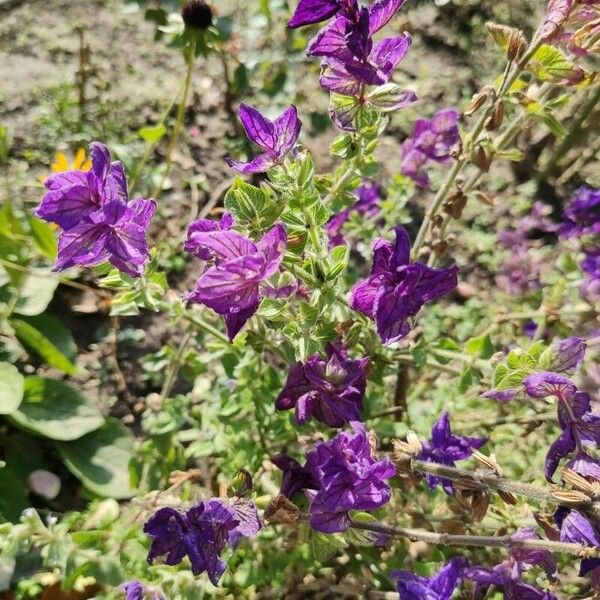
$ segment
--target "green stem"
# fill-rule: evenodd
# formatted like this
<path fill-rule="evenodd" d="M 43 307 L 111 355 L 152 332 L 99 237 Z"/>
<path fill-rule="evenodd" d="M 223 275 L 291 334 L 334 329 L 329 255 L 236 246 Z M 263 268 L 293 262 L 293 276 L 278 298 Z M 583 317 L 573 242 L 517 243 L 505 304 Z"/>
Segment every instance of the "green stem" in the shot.
<path fill-rule="evenodd" d="M 441 188 L 437 192 L 428 211 L 425 216 L 413 245 L 412 252 L 413 259 L 417 259 L 434 219 L 440 208 L 452 190 L 454 183 L 458 176 L 470 162 L 470 153 L 477 143 L 486 123 L 491 115 L 494 105 L 498 100 L 502 100 L 506 93 L 517 79 L 542 42 L 534 40 L 520 62 L 510 72 L 510 62 L 505 71 L 505 75 L 498 94 L 488 106 L 476 123 L 460 158 L 454 164 Z"/>
<path fill-rule="evenodd" d="M 181 367 L 184 355 L 193 339 L 193 334 L 189 332 L 185 334 L 180 343 L 176 353 L 172 360 L 160 394 L 161 398 L 161 402 L 164 402 L 169 396 L 175 383 L 178 374 Z"/>
<path fill-rule="evenodd" d="M 195 326 L 199 329 L 213 336 L 218 339 L 218 340 L 229 344 L 230 342 L 226 335 L 199 317 L 192 315 L 186 312 L 183 316 L 184 319 Z"/>
<path fill-rule="evenodd" d="M 153 197 L 158 198 L 163 188 L 165 182 L 170 172 L 172 164 L 173 154 L 184 119 L 189 93 L 191 86 L 192 76 L 195 59 L 196 43 L 194 37 L 187 49 L 186 73 L 185 78 L 184 88 L 181 101 L 179 105 L 176 121 L 170 141 L 167 149 L 166 164 L 165 170 L 159 184 L 153 193 Z"/>

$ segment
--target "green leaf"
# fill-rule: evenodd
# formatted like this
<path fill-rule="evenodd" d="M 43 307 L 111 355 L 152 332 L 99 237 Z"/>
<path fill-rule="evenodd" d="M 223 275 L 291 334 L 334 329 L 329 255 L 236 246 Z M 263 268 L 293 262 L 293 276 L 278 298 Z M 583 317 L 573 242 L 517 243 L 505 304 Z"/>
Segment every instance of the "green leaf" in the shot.
<path fill-rule="evenodd" d="M 541 120 L 550 130 L 555 136 L 561 139 L 565 137 L 569 133 L 566 129 L 551 113 L 545 113 L 538 116 Z"/>
<path fill-rule="evenodd" d="M 17 338 L 32 352 L 38 355 L 48 364 L 68 374 L 73 374 L 77 372 L 77 368 L 46 335 L 35 326 L 38 325 L 43 326 L 47 333 L 53 336 L 55 342 L 62 344 L 64 349 L 66 345 L 70 345 L 68 340 L 64 337 L 69 335 L 68 330 L 65 334 L 64 328 L 60 329 L 60 324 L 56 325 L 56 320 L 53 324 L 52 318 L 46 316 L 46 319 L 41 320 L 33 324 L 21 319 L 10 319 L 9 323 L 13 329 Z"/>
<path fill-rule="evenodd" d="M 312 531 L 310 542 L 312 553 L 315 560 L 321 563 L 325 562 L 339 551 L 345 547 L 346 545 L 342 537 L 337 534 L 331 534 L 327 535 L 316 531 Z"/>
<path fill-rule="evenodd" d="M 474 384 L 475 380 L 475 374 L 472 368 L 468 366 L 465 366 L 462 371 L 458 383 L 458 388 L 461 393 L 463 393 L 467 391 L 469 387 Z"/>
<path fill-rule="evenodd" d="M 368 100 L 371 105 L 381 112 L 391 112 L 405 107 L 413 103 L 415 98 L 414 93 L 405 89 L 398 85 L 393 83 L 388 83 L 375 88 L 368 96 Z"/>
<path fill-rule="evenodd" d="M 139 136 L 145 141 L 149 144 L 157 144 L 165 135 L 167 130 L 164 124 L 161 123 L 155 126 L 151 126 L 140 128 L 138 131 Z"/>
<path fill-rule="evenodd" d="M 35 275 L 28 275 L 19 291 L 19 300 L 13 312 L 20 315 L 33 316 L 40 314 L 45 311 L 52 299 L 55 291 L 59 283 L 58 279 L 48 272 L 48 276 L 44 277 Z"/>
<path fill-rule="evenodd" d="M 465 351 L 472 356 L 479 356 L 479 357 L 487 360 L 494 354 L 495 350 L 489 335 L 468 339 L 465 344 Z"/>
<path fill-rule="evenodd" d="M 134 456 L 134 439 L 132 433 L 119 421 L 109 417 L 102 427 L 73 442 L 68 443 L 62 442 L 57 444 L 58 449 L 67 467 L 82 483 L 89 491 L 100 496 L 118 499 L 124 499 L 132 497 L 135 493 L 130 484 L 129 471 L 129 464 Z"/>
<path fill-rule="evenodd" d="M 580 81 L 584 73 L 582 69 L 572 62 L 556 48 L 554 46 L 543 44 L 537 50 L 528 64 L 527 69 L 531 71 L 536 77 L 543 81 L 551 81 L 556 83 L 564 81 L 572 81 L 576 82 Z"/>
<path fill-rule="evenodd" d="M 361 106 L 355 97 L 341 95 L 332 93 L 330 97 L 329 114 L 332 119 L 339 126 L 344 129 L 351 127 L 360 110 Z"/>
<path fill-rule="evenodd" d="M 57 238 L 54 230 L 51 225 L 39 219 L 28 213 L 27 217 L 29 222 L 32 236 L 38 248 L 43 255 L 53 261 L 56 259 L 57 251 Z"/>
<path fill-rule="evenodd" d="M 24 378 L 19 372 L 15 366 L 5 362 L 0 362 L 0 414 L 9 414 L 14 412 L 20 405 L 23 397 L 24 389 Z"/>
<path fill-rule="evenodd" d="M 29 377 L 25 379 L 23 400 L 18 409 L 9 416 L 10 420 L 23 429 L 53 440 L 74 440 L 102 426 L 104 420 L 102 415 L 97 408 L 92 405 L 75 389 L 65 382 L 39 377 Z"/>
<path fill-rule="evenodd" d="M 366 546 L 371 547 L 376 544 L 381 537 L 381 534 L 372 531 L 350 528 L 343 533 L 344 538 L 347 543 L 359 546 Z M 367 523 L 371 523 L 377 520 L 372 514 L 365 512 L 352 512 L 352 520 L 356 522 Z"/>

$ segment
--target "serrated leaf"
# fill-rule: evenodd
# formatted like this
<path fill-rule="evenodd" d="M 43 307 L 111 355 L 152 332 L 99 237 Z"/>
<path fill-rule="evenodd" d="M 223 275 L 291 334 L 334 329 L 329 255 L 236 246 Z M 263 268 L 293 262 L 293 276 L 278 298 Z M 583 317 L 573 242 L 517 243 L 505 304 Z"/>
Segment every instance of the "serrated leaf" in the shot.
<path fill-rule="evenodd" d="M 416 94 L 409 90 L 404 89 L 396 84 L 388 83 L 375 88 L 368 96 L 368 100 L 371 106 L 382 112 L 389 112 L 405 108 L 415 103 L 417 99 Z"/>
<path fill-rule="evenodd" d="M 465 343 L 465 351 L 472 356 L 477 356 L 483 359 L 488 359 L 493 355 L 495 350 L 489 335 L 487 335 L 469 339 Z"/>
<path fill-rule="evenodd" d="M 317 531 L 312 531 L 311 536 L 310 543 L 313 556 L 316 561 L 323 563 L 333 556 L 346 545 L 342 537 L 337 534 L 331 534 L 327 535 Z"/>
<path fill-rule="evenodd" d="M 102 426 L 104 419 L 99 410 L 91 404 L 75 389 L 67 383 L 40 377 L 29 377 L 25 379 L 23 399 L 18 409 L 10 415 L 9 419 L 21 428 L 47 438 L 55 440 L 75 440 L 92 431 Z"/>

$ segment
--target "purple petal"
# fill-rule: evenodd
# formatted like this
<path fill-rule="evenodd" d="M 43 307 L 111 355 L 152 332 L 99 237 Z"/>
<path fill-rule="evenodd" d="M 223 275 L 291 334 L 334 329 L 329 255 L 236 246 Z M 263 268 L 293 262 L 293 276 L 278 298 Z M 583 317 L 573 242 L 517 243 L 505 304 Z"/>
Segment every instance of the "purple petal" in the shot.
<path fill-rule="evenodd" d="M 298 139 L 302 125 L 298 117 L 298 113 L 295 106 L 291 105 L 274 121 L 275 151 L 278 156 L 282 157 L 288 153 L 296 143 Z"/>
<path fill-rule="evenodd" d="M 303 26 L 321 22 L 329 18 L 337 13 L 339 9 L 338 0 L 300 0 L 294 14 L 288 23 L 288 28 L 297 28 Z"/>
<path fill-rule="evenodd" d="M 381 29 L 392 19 L 395 14 L 402 6 L 406 0 L 380 0 L 369 7 L 370 25 L 370 33 L 375 33 Z"/>
<path fill-rule="evenodd" d="M 186 251 L 194 254 L 202 258 L 206 257 L 211 258 L 216 257 L 221 260 L 228 259 L 233 259 L 257 252 L 257 246 L 249 239 L 234 231 L 220 231 L 195 232 L 188 236 L 185 247 Z"/>
<path fill-rule="evenodd" d="M 269 119 L 265 117 L 254 107 L 245 103 L 241 103 L 239 109 L 239 115 L 240 119 L 249 139 L 262 148 L 265 152 L 270 153 L 274 152 L 276 141 L 274 124 Z"/>
<path fill-rule="evenodd" d="M 223 315 L 227 330 L 229 340 L 232 341 L 246 323 L 254 314 L 258 308 L 259 304 L 257 303 L 244 308 L 231 310 L 229 313 Z"/>
<path fill-rule="evenodd" d="M 277 164 L 277 162 L 273 157 L 268 154 L 260 154 L 249 162 L 241 162 L 228 157 L 224 159 L 230 167 L 242 173 L 260 173 L 265 172 Z"/>
<path fill-rule="evenodd" d="M 523 380 L 523 384 L 528 395 L 534 398 L 546 398 L 552 396 L 556 396 L 563 400 L 568 400 L 572 398 L 577 390 L 576 386 L 569 379 L 562 375 L 551 372 L 538 372 L 527 377 Z"/>
<path fill-rule="evenodd" d="M 380 67 L 387 73 L 391 73 L 392 71 L 406 55 L 412 44 L 412 37 L 407 33 L 402 36 L 381 40 L 374 45 L 372 52 L 370 56 L 370 61 Z"/>
<path fill-rule="evenodd" d="M 353 59 L 352 55 L 346 44 L 346 33 L 348 21 L 345 17 L 338 17 L 318 32 L 316 36 L 309 41 L 307 51 L 308 56 L 333 57 L 340 61 L 349 61 Z"/>
<path fill-rule="evenodd" d="M 281 224 L 277 224 L 266 233 L 263 237 L 256 245 L 258 250 L 264 257 L 264 266 L 261 275 L 262 279 L 267 279 L 277 272 L 282 261 L 285 253 L 287 242 L 287 237 L 285 227 Z"/>

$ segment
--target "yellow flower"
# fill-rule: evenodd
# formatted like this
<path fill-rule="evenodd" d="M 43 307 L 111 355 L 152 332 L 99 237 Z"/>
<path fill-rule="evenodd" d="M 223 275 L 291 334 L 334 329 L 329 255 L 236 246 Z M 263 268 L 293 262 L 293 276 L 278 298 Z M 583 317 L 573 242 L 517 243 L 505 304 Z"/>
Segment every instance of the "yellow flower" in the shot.
<path fill-rule="evenodd" d="M 62 172 L 73 169 L 75 170 L 88 171 L 91 167 L 91 161 L 87 158 L 85 148 L 79 148 L 76 153 L 72 164 L 70 166 L 67 156 L 62 152 L 57 152 L 53 163 L 51 167 L 52 172 Z"/>

